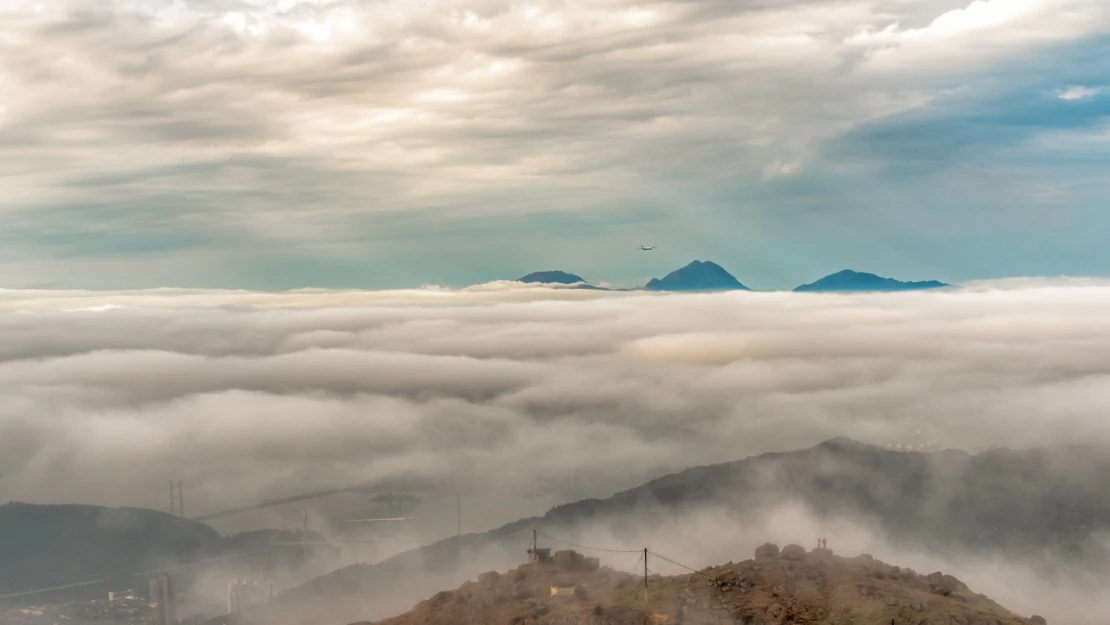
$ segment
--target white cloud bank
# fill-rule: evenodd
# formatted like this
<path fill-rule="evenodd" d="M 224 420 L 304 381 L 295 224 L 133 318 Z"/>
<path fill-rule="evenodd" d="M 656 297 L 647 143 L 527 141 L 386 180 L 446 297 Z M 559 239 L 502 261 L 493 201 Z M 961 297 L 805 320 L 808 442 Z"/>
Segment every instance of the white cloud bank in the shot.
<path fill-rule="evenodd" d="M 925 437 L 972 451 L 996 445 L 1110 442 L 1110 366 L 1104 356 L 1110 345 L 1110 283 L 1039 282 L 953 291 L 871 295 L 756 293 L 665 295 L 520 288 L 429 289 L 391 292 L 327 291 L 272 293 L 164 290 L 108 293 L 0 290 L 0 499 L 156 506 L 166 480 L 186 480 L 190 513 L 201 514 L 257 500 L 404 474 L 423 475 L 468 493 L 467 529 L 477 530 L 540 511 L 562 498 L 605 494 L 670 469 L 807 446 L 839 434 L 881 444 L 922 432 Z M 556 484 L 554 492 L 537 499 L 524 499 L 540 482 Z M 258 520 L 217 522 L 225 530 Z"/>

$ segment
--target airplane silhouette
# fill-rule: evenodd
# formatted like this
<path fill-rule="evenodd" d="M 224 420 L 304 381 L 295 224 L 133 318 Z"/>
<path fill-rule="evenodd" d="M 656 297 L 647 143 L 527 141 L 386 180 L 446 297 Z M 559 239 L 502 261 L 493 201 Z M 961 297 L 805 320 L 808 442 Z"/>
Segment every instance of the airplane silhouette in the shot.
<path fill-rule="evenodd" d="M 642 245 L 641 245 L 639 249 L 645 251 L 650 251 L 654 249 L 654 246 L 646 247 Z"/>

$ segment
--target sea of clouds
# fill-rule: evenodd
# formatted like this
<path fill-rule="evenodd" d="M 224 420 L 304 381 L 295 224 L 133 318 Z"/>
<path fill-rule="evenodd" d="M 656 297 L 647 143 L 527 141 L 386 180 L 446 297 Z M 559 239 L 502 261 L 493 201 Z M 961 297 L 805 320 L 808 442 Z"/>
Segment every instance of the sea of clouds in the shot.
<path fill-rule="evenodd" d="M 1110 359 L 1110 284 L 1097 281 L 1041 280 L 979 284 L 945 291 L 850 295 L 736 292 L 711 294 L 610 293 L 495 283 L 461 290 L 244 292 L 159 289 L 130 292 L 0 291 L 0 500 L 168 507 L 167 480 L 184 481 L 189 515 L 202 514 L 276 497 L 413 475 L 466 497 L 466 530 L 485 530 L 571 498 L 604 496 L 670 470 L 811 445 L 841 435 L 876 444 L 930 441 L 967 450 L 1110 441 Z M 250 515 L 213 522 L 224 532 L 263 523 Z M 295 523 L 301 509 L 286 510 Z"/>

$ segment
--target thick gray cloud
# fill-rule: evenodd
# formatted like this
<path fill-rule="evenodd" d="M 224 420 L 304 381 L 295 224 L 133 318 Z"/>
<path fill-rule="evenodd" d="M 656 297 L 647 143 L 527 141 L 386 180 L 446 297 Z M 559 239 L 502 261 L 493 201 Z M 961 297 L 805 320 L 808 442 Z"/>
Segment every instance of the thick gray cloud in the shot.
<path fill-rule="evenodd" d="M 922 108 L 949 110 L 935 103 L 970 89 L 998 95 L 1005 76 L 984 79 L 998 64 L 1108 32 L 1110 12 L 1101 0 L 999 0 L 906 2 L 899 0 L 695 1 L 511 2 L 500 0 L 375 1 L 7 1 L 0 5 L 0 168 L 6 183 L 0 206 L 0 276 L 10 285 L 62 282 L 81 286 L 160 285 L 419 284 L 409 276 L 357 274 L 354 268 L 372 263 L 408 266 L 433 280 L 488 278 L 514 260 L 542 258 L 542 253 L 509 247 L 493 227 L 463 238 L 449 236 L 458 222 L 512 215 L 522 221 L 499 226 L 522 236 L 584 213 L 605 215 L 604 234 L 633 245 L 666 233 L 687 251 L 664 251 L 670 264 L 706 248 L 729 255 L 710 238 L 722 210 L 744 216 L 729 232 L 754 229 L 776 240 L 774 206 L 787 205 L 799 220 L 816 208 L 807 187 L 817 184 L 831 203 L 854 204 L 821 178 L 831 166 L 839 177 L 856 175 L 861 167 L 822 155 L 822 143 L 878 118 Z M 594 246 L 588 233 L 599 226 L 580 224 L 557 258 Z M 1099 84 L 1060 84 L 1061 94 L 1097 99 Z M 623 280 L 641 277 L 626 261 L 600 254 Z M 903 182 L 878 174 L 862 187 L 908 191 Z M 418 268 L 409 249 L 415 244 L 436 262 Z M 500 260 L 482 259 L 479 249 L 498 244 Z M 1098 78 L 1074 70 L 1070 79 Z"/>
<path fill-rule="evenodd" d="M 0 497 L 9 500 L 165 506 L 164 485 L 169 479 L 186 481 L 189 513 L 203 514 L 263 499 L 407 476 L 430 480 L 465 497 L 467 529 L 478 530 L 541 511 L 568 498 L 606 495 L 668 470 L 809 445 L 840 434 L 879 444 L 929 440 L 973 451 L 990 447 L 1110 442 L 1106 421 L 1110 287 L 1100 282 L 1033 281 L 977 285 L 951 292 L 835 296 L 782 293 L 658 295 L 541 289 L 503 282 L 465 290 L 252 292 L 167 290 L 132 292 L 0 291 Z M 268 517 L 233 517 L 215 523 L 223 530 L 291 521 L 300 508 L 289 506 Z M 356 504 L 339 497 L 327 513 Z M 436 509 L 444 529 L 454 518 Z"/>

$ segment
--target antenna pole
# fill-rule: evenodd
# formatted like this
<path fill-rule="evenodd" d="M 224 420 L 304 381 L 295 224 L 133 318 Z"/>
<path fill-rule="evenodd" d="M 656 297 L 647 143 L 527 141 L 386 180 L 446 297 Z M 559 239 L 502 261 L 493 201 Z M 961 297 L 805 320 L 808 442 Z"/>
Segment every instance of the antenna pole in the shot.
<path fill-rule="evenodd" d="M 303 523 L 302 546 L 303 555 L 306 571 L 308 567 L 308 549 L 307 545 L 308 525 L 307 509 L 303 509 Z"/>
<path fill-rule="evenodd" d="M 456 493 L 457 507 L 457 531 L 456 535 L 461 537 L 461 497 L 459 493 Z"/>
<path fill-rule="evenodd" d="M 179 480 L 177 492 L 178 492 L 178 512 L 181 517 L 184 518 L 183 485 L 183 482 Z"/>
<path fill-rule="evenodd" d="M 645 602 L 645 608 L 647 607 L 648 603 L 648 549 L 644 547 L 644 584 L 645 592 L 644 596 Z"/>
<path fill-rule="evenodd" d="M 177 514 L 176 507 L 176 503 L 175 486 L 172 480 L 169 482 L 170 492 L 171 514 L 175 515 Z"/>

